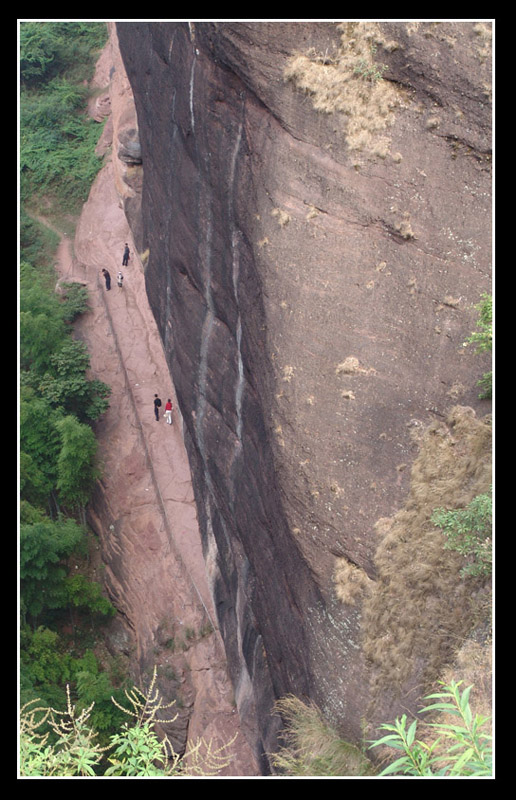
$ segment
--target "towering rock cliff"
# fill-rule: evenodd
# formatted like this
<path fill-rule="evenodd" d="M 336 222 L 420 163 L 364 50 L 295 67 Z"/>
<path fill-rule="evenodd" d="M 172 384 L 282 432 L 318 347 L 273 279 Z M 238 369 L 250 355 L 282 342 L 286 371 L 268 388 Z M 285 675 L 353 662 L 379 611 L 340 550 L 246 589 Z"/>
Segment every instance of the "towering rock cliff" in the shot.
<path fill-rule="evenodd" d="M 488 365 L 463 345 L 476 323 L 475 305 L 490 287 L 490 26 L 472 23 L 125 22 L 115 24 L 120 50 L 134 96 L 137 123 L 118 145 L 143 166 L 143 181 L 125 207 L 145 269 L 146 285 L 182 413 L 208 576 L 241 716 L 255 715 L 260 732 L 253 745 L 267 771 L 265 753 L 275 749 L 279 721 L 271 712 L 274 700 L 289 693 L 314 700 L 342 735 L 358 741 L 364 717 L 373 724 L 418 703 L 415 691 L 439 665 L 419 636 L 403 656 L 410 668 L 386 681 L 367 634 L 387 653 L 390 630 L 375 630 L 370 617 L 388 580 L 378 559 L 378 521 L 392 518 L 413 500 L 412 467 L 425 439 L 414 434 L 432 425 L 433 434 L 456 444 L 465 418 L 481 439 L 482 463 L 488 460 L 487 403 L 479 400 L 476 382 Z M 435 620 L 442 606 L 459 608 L 465 598 L 426 584 Z M 462 500 L 490 480 L 478 469 L 477 464 L 463 467 Z M 439 659 L 446 660 L 458 629 L 451 623 L 440 636 Z M 408 538 L 404 563 L 416 560 L 424 548 Z M 470 432 L 462 456 L 473 448 Z M 469 411 L 448 413 L 458 403 Z"/>

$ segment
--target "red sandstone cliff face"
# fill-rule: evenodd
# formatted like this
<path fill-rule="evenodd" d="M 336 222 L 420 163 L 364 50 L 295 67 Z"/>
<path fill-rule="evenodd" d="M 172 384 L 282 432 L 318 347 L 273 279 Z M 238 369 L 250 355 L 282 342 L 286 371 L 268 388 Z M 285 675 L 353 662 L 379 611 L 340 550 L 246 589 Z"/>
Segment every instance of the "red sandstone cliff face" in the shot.
<path fill-rule="evenodd" d="M 371 667 L 362 638 L 363 602 L 338 599 L 335 572 L 345 563 L 374 585 L 383 584 L 376 563 L 379 520 L 392 517 L 404 506 L 420 441 L 413 436 L 459 402 L 481 415 L 489 410 L 477 398 L 476 380 L 487 366 L 461 345 L 475 326 L 474 305 L 490 285 L 490 130 L 488 29 L 472 24 L 383 24 L 370 30 L 327 23 L 205 23 L 117 23 L 116 31 L 135 102 L 133 111 L 114 115 L 113 147 L 121 147 L 125 176 L 111 176 L 132 227 L 145 274 L 145 284 L 182 414 L 210 592 L 227 654 L 237 706 L 251 728 L 257 755 L 274 749 L 278 724 L 271 711 L 274 700 L 289 692 L 312 698 L 344 735 L 360 739 L 362 719 L 384 720 L 418 700 L 413 691 L 429 658 L 420 639 L 406 658 L 413 668 L 392 694 L 373 696 Z M 129 546 L 109 551 L 107 561 L 119 602 L 150 648 L 169 597 L 164 576 L 148 571 L 145 543 L 133 562 Z M 142 452 L 127 454 L 128 475 L 142 477 Z M 130 562 L 140 564 L 144 574 L 132 587 L 123 575 Z M 435 614 L 451 599 L 432 587 Z M 385 64 L 385 83 L 371 79 L 372 64 Z M 349 93 L 349 69 L 362 84 L 359 97 Z M 156 378 L 151 369 L 144 390 L 153 394 Z M 442 659 L 449 654 L 446 638 L 457 634 L 449 629 L 443 636 Z M 152 626 L 139 612 L 152 607 Z M 114 503 L 118 490 L 102 500 Z M 176 454 L 161 456 L 172 465 Z M 113 81 L 123 74 L 118 62 Z"/>
<path fill-rule="evenodd" d="M 136 684 L 147 685 L 156 666 L 160 692 L 167 702 L 176 700 L 177 719 L 164 729 L 178 753 L 202 736 L 218 747 L 234 739 L 231 764 L 222 774 L 256 774 L 258 767 L 241 728 L 209 586 L 209 570 L 203 556 L 188 461 L 184 447 L 181 418 L 156 325 L 145 292 L 143 269 L 126 217 L 139 206 L 142 179 L 133 147 L 135 118 L 133 97 L 120 61 L 116 38 L 106 47 L 98 64 L 94 84 L 100 89 L 89 111 L 98 121 L 108 118 L 97 148 L 105 157 L 105 164 L 93 186 L 78 223 L 73 248 L 64 240 L 58 256 L 61 278 L 81 281 L 89 288 L 89 310 L 75 328 L 89 346 L 92 372 L 111 387 L 110 408 L 96 427 L 104 470 L 88 512 L 88 522 L 98 537 L 101 557 L 97 572 L 119 613 L 107 636 L 107 645 L 113 655 L 124 659 Z M 153 398 L 158 392 L 164 404 L 169 396 L 174 403 L 173 426 L 154 419 Z M 124 243 L 129 242 L 132 255 L 127 267 L 121 265 Z M 106 267 L 111 275 L 111 290 L 107 292 L 100 271 Z M 118 288 L 115 277 L 120 269 L 124 276 L 123 289 Z"/>

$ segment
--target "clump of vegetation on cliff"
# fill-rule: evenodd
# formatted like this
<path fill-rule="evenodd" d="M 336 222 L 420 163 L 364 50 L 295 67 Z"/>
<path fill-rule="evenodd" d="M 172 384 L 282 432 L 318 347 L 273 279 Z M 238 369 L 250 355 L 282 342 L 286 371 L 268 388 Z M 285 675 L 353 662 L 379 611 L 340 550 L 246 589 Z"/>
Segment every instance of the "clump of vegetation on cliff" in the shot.
<path fill-rule="evenodd" d="M 443 532 L 447 539 L 444 545 L 445 549 L 458 551 L 467 561 L 461 570 L 461 577 L 490 577 L 492 570 L 492 500 L 491 491 L 477 496 L 463 509 L 437 509 L 432 516 L 432 520 Z"/>
<path fill-rule="evenodd" d="M 379 521 L 378 528 L 381 537 L 376 554 L 377 579 L 364 604 L 363 617 L 364 651 L 371 665 L 373 693 L 394 691 L 411 678 L 415 665 L 419 664 L 417 680 L 425 689 L 452 657 L 458 643 L 465 639 L 478 618 L 480 607 L 485 605 L 490 586 L 489 578 L 484 575 L 461 575 L 465 565 L 464 556 L 457 548 L 445 549 L 448 539 L 433 518 L 436 509 L 445 508 L 448 512 L 466 508 L 477 496 L 489 493 L 491 485 L 491 457 L 492 435 L 490 418 L 478 419 L 471 408 L 454 407 L 445 421 L 434 422 L 423 434 L 419 454 L 412 467 L 410 493 L 405 507 L 392 518 Z"/>
<path fill-rule="evenodd" d="M 476 353 L 491 352 L 492 348 L 493 333 L 492 326 L 493 322 L 492 295 L 484 294 L 480 303 L 476 306 L 479 316 L 477 323 L 477 329 L 471 335 L 465 343 L 465 345 L 474 344 Z M 484 374 L 478 383 L 482 391 L 480 395 L 480 399 L 488 399 L 492 397 L 492 369 Z"/>
<path fill-rule="evenodd" d="M 378 25 L 373 22 L 346 22 L 337 26 L 341 33 L 340 47 L 332 54 L 319 54 L 313 51 L 306 54 L 300 54 L 290 60 L 285 72 L 285 78 L 310 96 L 315 109 L 327 114 L 341 114 L 346 141 L 350 150 L 383 157 L 387 155 L 390 143 L 385 131 L 392 123 L 395 109 L 403 101 L 400 93 L 393 85 L 382 79 L 387 67 L 376 59 L 378 44 L 384 44 Z"/>
<path fill-rule="evenodd" d="M 312 703 L 306 703 L 290 694 L 278 701 L 274 710 L 281 716 L 284 724 L 283 743 L 279 751 L 271 755 L 271 760 L 278 773 L 299 777 L 306 776 L 362 776 L 375 773 L 372 763 L 360 748 L 341 739 L 333 728 L 326 723 L 319 709 Z"/>
<path fill-rule="evenodd" d="M 411 775 L 418 777 L 449 776 L 480 777 L 492 775 L 492 737 L 487 727 L 490 719 L 479 712 L 475 713 L 470 705 L 471 685 L 461 690 L 462 681 L 451 680 L 449 684 L 439 681 L 440 691 L 427 695 L 426 699 L 435 701 L 421 709 L 424 719 L 409 719 L 406 713 L 391 723 L 384 723 L 378 728 L 382 735 L 361 747 L 353 745 L 340 738 L 336 731 L 324 721 L 321 713 L 314 704 L 308 704 L 294 696 L 285 697 L 276 703 L 276 710 L 281 716 L 285 726 L 283 747 L 270 757 L 279 774 L 314 777 Z M 381 753 L 373 762 L 367 753 L 376 749 Z"/>
<path fill-rule="evenodd" d="M 380 776 L 398 774 L 422 777 L 435 776 L 450 776 L 483 777 L 492 775 L 492 736 L 485 728 L 488 718 L 477 713 L 473 716 L 469 699 L 473 685 L 460 690 L 461 682 L 452 681 L 448 686 L 441 681 L 441 691 L 429 695 L 424 699 L 437 701 L 422 708 L 422 713 L 438 711 L 438 716 L 425 725 L 426 731 L 417 739 L 419 722 L 416 718 L 409 724 L 405 713 L 393 723 L 385 723 L 379 727 L 387 733 L 372 743 L 371 747 L 385 747 L 393 750 L 400 755 L 381 770 Z"/>

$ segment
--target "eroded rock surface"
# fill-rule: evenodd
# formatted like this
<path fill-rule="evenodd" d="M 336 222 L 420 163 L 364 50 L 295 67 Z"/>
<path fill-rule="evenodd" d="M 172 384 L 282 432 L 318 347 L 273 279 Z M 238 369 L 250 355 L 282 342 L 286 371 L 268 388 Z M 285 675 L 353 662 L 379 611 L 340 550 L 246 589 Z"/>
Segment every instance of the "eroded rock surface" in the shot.
<path fill-rule="evenodd" d="M 475 305 L 490 290 L 491 220 L 489 26 L 474 23 L 146 23 L 115 24 L 123 61 L 135 100 L 114 124 L 114 141 L 134 141 L 136 129 L 142 164 L 124 163 L 131 172 L 120 186 L 113 177 L 145 269 L 145 286 L 184 420 L 184 428 L 209 586 L 242 719 L 247 722 L 258 758 L 275 748 L 279 721 L 271 713 L 274 700 L 288 693 L 312 698 L 341 733 L 359 742 L 363 718 L 382 720 L 418 701 L 412 689 L 425 652 L 411 653 L 415 665 L 395 699 L 372 698 L 369 667 L 361 641 L 361 603 L 343 603 L 335 593 L 335 568 L 343 559 L 376 583 L 377 520 L 395 515 L 409 496 L 410 466 L 419 452 L 413 426 L 425 427 L 459 402 L 480 414 L 487 412 L 475 382 L 488 365 L 462 345 L 476 324 Z M 162 575 L 142 577 L 142 593 L 150 580 L 159 609 Z M 127 452 L 128 474 L 139 475 L 142 453 Z M 159 533 L 149 527 L 142 542 L 141 564 Z M 120 563 L 120 602 L 131 596 Z M 156 382 L 152 373 L 144 379 L 147 402 Z"/>

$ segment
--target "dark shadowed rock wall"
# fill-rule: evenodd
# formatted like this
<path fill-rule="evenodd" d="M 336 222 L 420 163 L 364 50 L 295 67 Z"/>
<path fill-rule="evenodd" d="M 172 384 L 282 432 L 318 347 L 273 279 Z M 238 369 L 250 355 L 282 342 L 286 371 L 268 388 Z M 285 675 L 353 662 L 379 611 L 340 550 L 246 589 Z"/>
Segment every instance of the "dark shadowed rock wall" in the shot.
<path fill-rule="evenodd" d="M 371 711 L 367 666 L 360 640 L 360 604 L 340 602 L 333 587 L 336 559 L 344 560 L 375 582 L 376 522 L 397 512 L 408 494 L 410 466 L 418 452 L 412 431 L 444 416 L 457 401 L 484 414 L 476 383 L 487 364 L 462 344 L 476 324 L 475 305 L 490 287 L 491 226 L 489 29 L 472 23 L 384 23 L 364 31 L 351 24 L 286 22 L 123 23 L 116 26 L 122 56 L 134 94 L 143 169 L 141 217 L 133 221 L 146 267 L 146 285 L 182 411 L 209 576 L 241 715 L 256 714 L 258 729 L 255 746 L 260 753 L 274 750 L 278 721 L 270 714 L 274 699 L 289 693 L 313 699 L 342 734 L 358 740 L 366 711 L 374 720 L 397 709 L 379 704 Z"/>

